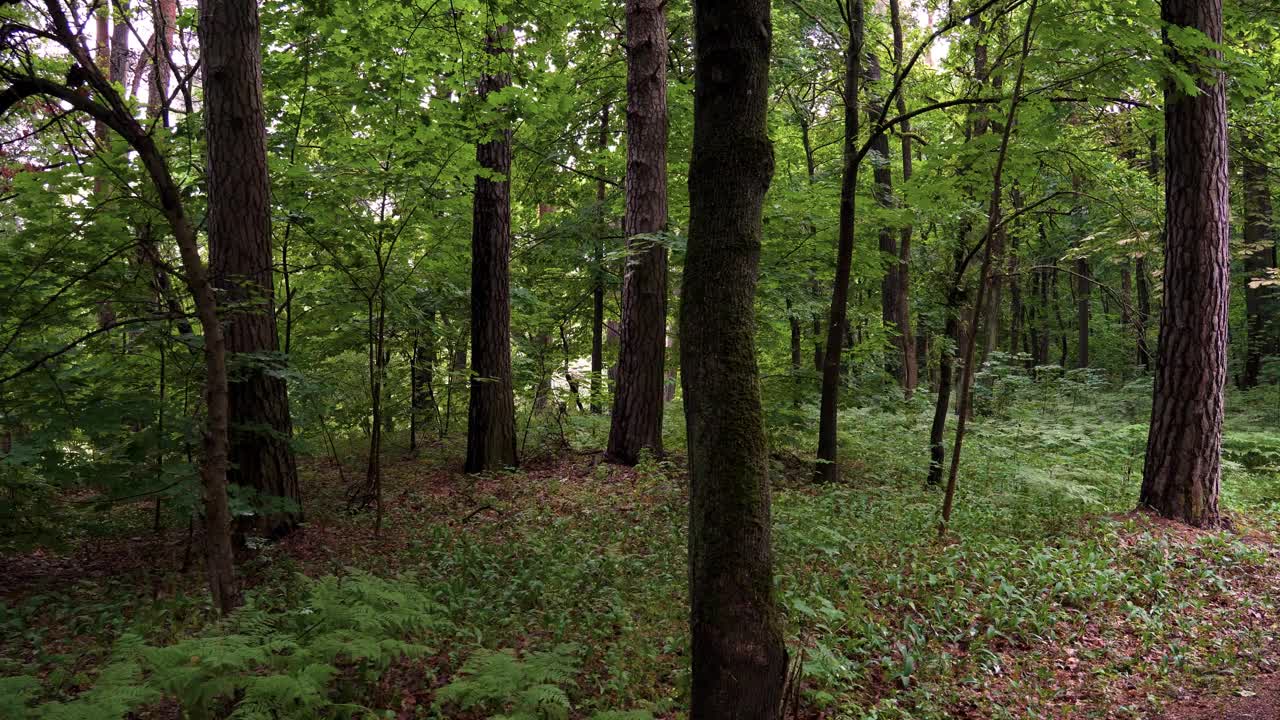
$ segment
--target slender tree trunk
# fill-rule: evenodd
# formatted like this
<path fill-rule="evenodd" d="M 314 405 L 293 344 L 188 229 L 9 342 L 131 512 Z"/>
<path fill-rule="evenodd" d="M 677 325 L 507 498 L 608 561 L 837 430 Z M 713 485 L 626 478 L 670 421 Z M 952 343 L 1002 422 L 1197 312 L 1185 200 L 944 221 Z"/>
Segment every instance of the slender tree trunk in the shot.
<path fill-rule="evenodd" d="M 604 388 L 604 313 L 605 301 L 604 236 L 607 232 L 608 224 L 605 219 L 607 192 L 603 166 L 597 167 L 596 201 L 600 215 L 599 219 L 598 236 L 595 241 L 593 261 L 594 268 L 591 367 L 590 396 L 591 414 L 601 414 Z M 602 156 L 608 147 L 610 104 L 605 102 L 600 111 L 600 124 L 597 148 Z"/>
<path fill-rule="evenodd" d="M 859 125 L 858 110 L 861 59 L 864 48 L 864 28 L 862 2 L 849 3 L 848 29 L 850 40 L 845 52 L 844 84 L 844 120 L 843 165 L 840 202 L 836 269 L 823 363 L 817 457 L 814 474 L 815 482 L 834 482 L 839 478 L 838 455 L 838 408 L 842 353 L 847 317 L 848 296 L 855 239 L 855 209 L 858 169 L 857 146 Z"/>
<path fill-rule="evenodd" d="M 1258 386 L 1264 356 L 1280 352 L 1276 325 L 1280 322 L 1280 298 L 1275 287 L 1267 285 L 1254 285 L 1254 281 L 1263 277 L 1264 273 L 1277 265 L 1276 246 L 1272 226 L 1272 201 L 1267 167 L 1255 158 L 1245 155 L 1243 165 L 1245 213 L 1245 242 L 1248 253 L 1245 258 L 1246 359 L 1239 385 L 1244 389 Z"/>
<path fill-rule="evenodd" d="M 926 482 L 930 486 L 941 486 L 942 476 L 946 455 L 944 442 L 946 423 L 951 395 L 954 372 L 954 360 L 961 341 L 959 325 L 963 299 L 963 291 L 959 284 L 962 280 L 957 280 L 948 294 L 945 308 L 946 316 L 944 335 L 949 341 L 949 347 L 944 347 L 940 354 L 935 408 L 930 431 L 930 464 Z M 957 262 L 957 271 L 961 265 Z"/>
<path fill-rule="evenodd" d="M 886 223 L 879 229 L 878 240 L 884 266 L 880 292 L 882 323 L 894 335 L 892 339 L 893 349 L 885 368 L 906 392 L 906 355 L 908 343 L 909 325 L 906 318 L 899 316 L 901 291 L 899 287 L 901 262 L 899 255 L 897 229 Z M 872 161 L 874 197 L 878 206 L 887 209 L 896 206 L 893 194 L 889 136 L 881 132 L 870 140 Z M 882 74 L 879 58 L 874 52 L 867 52 L 865 70 L 868 125 L 874 124 L 883 112 L 883 102 L 876 94 L 875 84 L 879 82 Z"/>
<path fill-rule="evenodd" d="M 762 205 L 772 175 L 773 155 L 767 132 L 768 75 L 771 26 L 768 0 L 701 0 L 695 5 L 694 138 L 689 174 L 690 221 L 680 316 L 681 365 L 689 449 L 690 506 L 689 559 L 692 659 L 690 720 L 774 720 L 779 719 L 787 661 L 773 589 L 769 467 L 756 361 L 754 303 L 762 234 Z"/>
<path fill-rule="evenodd" d="M 1023 303 L 1019 251 L 1020 241 L 1018 233 L 1014 232 L 1010 235 L 1011 241 L 1008 249 L 1007 264 L 1007 282 L 1010 298 L 1009 352 L 1015 354 L 1022 348 L 1025 322 L 1025 311 Z M 1015 214 L 1021 213 L 1024 204 L 1021 193 L 1016 186 L 1010 190 L 1011 200 Z"/>
<path fill-rule="evenodd" d="M 1197 95 L 1186 95 L 1172 79 L 1165 82 L 1166 193 L 1165 298 L 1162 309 L 1153 402 L 1140 502 L 1167 517 L 1198 527 L 1214 527 L 1221 523 L 1218 507 L 1227 354 L 1230 265 L 1229 240 L 1229 182 L 1225 78 L 1219 70 L 1206 71 L 1195 58 L 1185 57 L 1165 38 L 1173 61 L 1196 78 L 1212 72 L 1210 79 L 1200 81 Z M 1215 43 L 1222 43 L 1222 0 L 1162 0 L 1162 19 L 1169 27 L 1198 29 Z M 1211 53 L 1220 62 L 1221 52 Z"/>
<path fill-rule="evenodd" d="M 910 277 L 912 228 L 911 224 L 905 224 L 900 230 L 898 246 L 898 264 L 896 282 L 895 315 L 900 335 L 899 341 L 902 353 L 902 367 L 901 380 L 905 396 L 909 399 L 918 385 L 919 373 L 914 331 L 910 311 Z M 904 58 L 903 45 L 903 29 L 898 0 L 889 0 L 890 16 L 893 35 L 893 51 L 895 75 L 900 75 L 903 71 Z M 902 181 L 905 186 L 912 177 L 913 169 L 911 125 L 909 120 L 903 120 L 900 125 L 901 139 Z M 900 91 L 896 99 L 898 115 L 905 115 L 907 108 L 905 94 Z"/>
<path fill-rule="evenodd" d="M 511 236 L 510 219 L 511 130 L 505 118 L 498 127 L 488 127 L 489 138 L 477 145 L 477 163 L 496 175 L 497 179 L 477 176 L 473 204 L 471 291 L 471 336 L 472 356 L 466 461 L 463 469 L 469 473 L 497 470 L 517 465 L 517 447 L 510 346 L 509 265 Z M 481 77 L 479 91 L 481 99 L 510 86 L 510 76 L 506 68 L 510 30 L 504 26 L 486 33 L 485 46 L 490 65 Z"/>
<path fill-rule="evenodd" d="M 297 506 L 297 510 L 255 514 L 238 520 L 238 530 L 279 538 L 293 531 L 302 520 L 300 491 L 291 439 L 291 424 L 286 383 L 273 368 L 283 362 L 273 355 L 279 352 L 273 297 L 270 191 L 266 154 L 266 133 L 261 99 L 260 40 L 257 4 L 249 0 L 201 0 L 200 29 L 208 169 L 208 227 L 212 280 L 224 299 L 223 314 L 227 348 L 233 369 L 229 389 L 231 431 L 229 482 L 252 489 L 262 496 L 285 498 Z M 168 67 L 156 76 L 167 79 L 156 84 L 167 88 Z"/>
<path fill-rule="evenodd" d="M 644 448 L 661 455 L 667 296 L 667 246 L 652 235 L 665 231 L 667 220 L 667 123 L 666 90 L 667 40 L 664 0 L 626 0 L 628 57 L 626 205 L 623 224 L 629 250 L 624 275 L 620 357 L 606 461 L 627 465 L 635 464 Z"/>
<path fill-rule="evenodd" d="M 1090 364 L 1091 289 L 1089 259 L 1081 257 L 1077 259 L 1075 265 L 1076 278 L 1077 332 L 1077 368 L 1088 368 Z"/>

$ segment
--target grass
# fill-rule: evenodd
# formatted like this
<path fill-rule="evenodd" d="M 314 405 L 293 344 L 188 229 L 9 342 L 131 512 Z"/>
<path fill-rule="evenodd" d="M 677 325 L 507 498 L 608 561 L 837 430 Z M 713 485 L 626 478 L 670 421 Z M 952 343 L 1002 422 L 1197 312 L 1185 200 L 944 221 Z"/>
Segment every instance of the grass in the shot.
<path fill-rule="evenodd" d="M 842 485 L 811 487 L 804 469 L 810 407 L 771 418 L 775 449 L 775 564 L 791 654 L 804 662 L 805 716 L 856 718 L 1144 717 L 1189 692 L 1237 690 L 1251 672 L 1274 663 L 1280 551 L 1274 540 L 1280 498 L 1280 442 L 1274 392 L 1232 397 L 1224 449 L 1224 503 L 1235 521 L 1234 533 L 1192 532 L 1134 512 L 1145 434 L 1143 384 L 1113 389 L 1087 373 L 1036 382 L 996 371 L 980 379 L 979 418 L 968 441 L 950 541 L 935 541 L 940 492 L 922 485 L 930 409 L 927 398 L 850 408 L 842 413 Z M 561 647 L 573 647 L 571 674 L 554 680 L 576 718 L 600 711 L 642 709 L 660 717 L 677 717 L 687 705 L 688 654 L 685 624 L 686 497 L 680 453 L 627 470 L 598 464 L 598 456 L 568 452 L 545 455 L 515 474 L 468 478 L 455 473 L 456 443 L 445 442 L 387 467 L 387 532 L 374 539 L 369 516 L 344 514 L 335 467 L 318 459 L 303 464 L 310 525 L 299 536 L 261 550 L 244 565 L 257 611 L 280 628 L 315 599 L 300 576 L 377 577 L 431 604 L 429 632 L 399 638 L 428 648 L 371 673 L 338 651 L 330 659 L 340 671 L 329 698 L 416 717 L 476 716 L 519 709 L 516 697 L 468 708 L 440 702 L 442 691 L 479 649 L 508 649 L 515 664 Z M 126 631 L 157 647 L 233 633 L 235 624 L 217 621 L 200 591 L 200 572 L 174 573 L 185 532 L 137 540 L 149 518 L 140 507 L 121 509 L 115 523 L 135 529 L 112 544 L 94 543 L 118 575 L 84 576 L 93 553 L 24 557 L 34 582 L 9 591 L 0 612 L 0 671 L 40 678 L 45 685 L 28 699 L 70 699 L 92 686 L 116 639 Z M 563 431 L 582 447 L 598 446 L 603 428 L 597 418 L 580 418 Z M 77 571 L 40 587 L 41 571 L 57 561 Z M 667 422 L 678 443 L 678 414 Z"/>

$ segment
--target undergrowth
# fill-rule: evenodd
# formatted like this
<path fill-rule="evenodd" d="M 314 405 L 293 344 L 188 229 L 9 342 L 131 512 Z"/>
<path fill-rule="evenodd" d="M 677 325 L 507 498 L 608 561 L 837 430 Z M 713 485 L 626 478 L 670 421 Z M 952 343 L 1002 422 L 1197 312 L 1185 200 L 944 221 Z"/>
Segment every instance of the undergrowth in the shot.
<path fill-rule="evenodd" d="M 1133 511 L 1145 445 L 1145 382 L 1103 389 L 1097 376 L 1046 370 L 1037 381 L 993 365 L 979 379 L 979 412 L 967 449 L 949 541 L 935 539 L 940 492 L 923 484 L 930 405 L 923 395 L 905 403 L 882 399 L 842 412 L 843 484 L 813 488 L 803 476 L 808 408 L 789 405 L 771 420 L 775 463 L 775 566 L 792 658 L 802 663 L 805 707 L 846 718 L 1055 717 L 1056 704 L 1094 698 L 1080 716 L 1139 717 L 1160 705 L 1168 687 L 1189 677 L 1227 684 L 1265 658 L 1276 638 L 1266 622 L 1236 622 L 1237 616 L 1275 617 L 1275 596 L 1262 592 L 1271 546 L 1280 499 L 1280 438 L 1271 397 L 1233 395 L 1224 447 L 1224 501 L 1239 534 L 1179 534 Z M 679 456 L 623 471 L 574 455 L 506 476 L 482 478 L 442 500 L 405 464 L 387 520 L 394 544 L 320 563 L 273 545 L 253 561 L 260 573 L 245 609 L 220 622 L 198 596 L 131 597 L 127 584 L 102 585 L 114 599 L 85 609 L 86 593 L 32 595 L 0 605 L 5 679 L 0 680 L 0 717 L 120 718 L 131 709 L 177 704 L 190 717 L 498 717 L 515 719 L 671 717 L 687 707 L 685 492 Z M 79 620 L 86 628 L 84 647 L 72 652 L 43 653 L 51 616 Z M 312 505 L 313 523 L 361 529 L 369 518 L 319 514 Z M 590 419 L 555 434 L 590 445 L 598 431 Z M 333 482 L 323 470 L 311 470 L 310 484 Z"/>

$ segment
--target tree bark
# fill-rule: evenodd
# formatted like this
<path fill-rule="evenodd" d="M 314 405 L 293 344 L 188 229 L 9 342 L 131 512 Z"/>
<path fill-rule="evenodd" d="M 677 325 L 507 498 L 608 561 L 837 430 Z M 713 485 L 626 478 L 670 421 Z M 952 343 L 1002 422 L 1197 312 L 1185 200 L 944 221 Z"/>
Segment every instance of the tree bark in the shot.
<path fill-rule="evenodd" d="M 1242 390 L 1258 386 L 1264 356 L 1280 353 L 1277 328 L 1280 318 L 1280 294 L 1275 286 L 1265 285 L 1253 286 L 1253 281 L 1264 276 L 1265 272 L 1277 266 L 1276 245 L 1272 228 L 1272 204 L 1267 166 L 1256 159 L 1245 155 L 1243 161 L 1245 216 L 1244 238 L 1248 254 L 1245 259 L 1246 360 L 1240 382 Z"/>
<path fill-rule="evenodd" d="M 608 224 L 605 219 L 607 192 L 603 165 L 597 168 L 596 200 L 599 214 L 598 235 L 595 241 L 593 260 L 594 264 L 592 336 L 590 394 L 590 409 L 592 414 L 601 414 L 604 389 L 604 312 L 605 300 L 604 237 L 607 232 Z M 599 133 L 597 147 L 598 152 L 603 155 L 608 147 L 610 104 L 606 103 L 601 106 Z"/>
<path fill-rule="evenodd" d="M 496 178 L 477 176 L 473 204 L 471 291 L 471 337 L 472 355 L 467 450 L 464 471 L 470 473 L 498 470 L 518 464 L 510 349 L 509 265 L 511 237 L 510 221 L 511 129 L 504 118 L 500 127 L 487 127 L 490 137 L 477 145 L 477 161 L 480 167 L 494 174 Z M 498 92 L 510 85 L 510 73 L 504 68 L 508 52 L 504 47 L 510 40 L 510 29 L 499 27 L 485 34 L 485 47 L 490 64 L 479 81 L 479 94 L 482 101 L 491 93 Z"/>
<path fill-rule="evenodd" d="M 787 661 L 773 589 L 769 467 L 755 347 L 754 303 L 762 234 L 762 205 L 773 171 L 773 153 L 767 133 L 768 74 L 771 32 L 769 0 L 701 0 L 695 4 L 694 136 L 689 175 L 690 222 L 680 317 L 680 350 L 689 452 L 690 502 L 689 563 L 692 657 L 690 720 L 775 720 L 779 718 Z"/>
<path fill-rule="evenodd" d="M 667 38 L 664 0 L 626 0 L 628 57 L 627 106 L 627 167 L 625 183 L 626 203 L 623 223 L 628 249 L 623 281 L 620 356 L 606 461 L 634 466 L 644 448 L 661 455 L 667 297 L 667 245 L 653 235 L 664 231 L 667 223 L 667 123 L 666 90 Z"/>
<path fill-rule="evenodd" d="M 1153 402 L 1140 502 L 1167 517 L 1198 527 L 1215 527 L 1221 523 L 1218 506 L 1221 465 L 1221 440 L 1227 361 L 1229 277 L 1229 182 L 1225 77 L 1220 71 L 1199 67 L 1197 59 L 1183 56 L 1166 36 L 1166 45 L 1174 62 L 1187 68 L 1193 78 L 1210 74 L 1210 81 L 1200 80 L 1198 95 L 1186 95 L 1172 79 L 1165 83 L 1166 196 L 1165 299 L 1162 307 Z M 1222 43 L 1222 0 L 1162 0 L 1162 20 L 1171 27 L 1198 29 L 1215 43 Z M 1211 55 L 1220 62 L 1221 53 L 1214 51 Z"/>
<path fill-rule="evenodd" d="M 898 265 L 896 283 L 895 314 L 899 327 L 902 362 L 901 382 L 905 395 L 909 400 L 919 382 L 919 369 L 914 332 L 910 315 L 910 280 L 912 225 L 908 223 L 901 228 L 898 246 Z M 898 0 L 889 0 L 890 16 L 893 35 L 893 51 L 895 74 L 899 75 L 903 72 L 904 54 L 903 28 Z M 913 171 L 911 124 L 909 120 L 903 120 L 900 125 L 901 137 L 902 178 L 904 185 L 910 181 Z M 905 115 L 907 111 L 905 94 L 900 90 L 896 100 L 898 115 Z"/>
<path fill-rule="evenodd" d="M 231 433 L 228 481 L 254 490 L 261 496 L 284 498 L 296 505 L 296 510 L 254 514 L 238 520 L 237 530 L 279 538 L 293 531 L 302 520 L 300 490 L 291 439 L 291 424 L 286 383 L 274 369 L 281 364 L 273 299 L 273 261 L 270 219 L 270 192 L 266 153 L 266 133 L 262 108 L 260 38 L 257 4 L 249 0 L 201 0 L 199 29 L 201 43 L 207 154 L 208 194 L 207 222 L 212 280 L 221 296 L 227 349 L 232 370 L 229 387 Z M 157 77 L 168 78 L 167 65 Z M 161 89 L 168 86 L 165 80 L 156 83 Z"/>
<path fill-rule="evenodd" d="M 1090 270 L 1088 259 L 1082 257 L 1077 259 L 1075 265 L 1076 297 L 1077 311 L 1076 315 L 1077 323 L 1077 368 L 1088 368 L 1090 364 L 1090 341 L 1091 305 L 1091 293 Z"/>
<path fill-rule="evenodd" d="M 861 58 L 864 50 L 864 24 L 862 2 L 848 4 L 849 15 L 848 20 L 849 44 L 845 52 L 844 87 L 844 116 L 843 167 L 840 197 L 836 271 L 823 361 L 817 457 L 814 472 L 815 482 L 834 482 L 839 478 L 838 455 L 838 406 L 842 351 L 844 346 L 849 286 L 855 239 L 855 217 L 858 168 L 857 146 L 859 127 L 858 108 Z"/>

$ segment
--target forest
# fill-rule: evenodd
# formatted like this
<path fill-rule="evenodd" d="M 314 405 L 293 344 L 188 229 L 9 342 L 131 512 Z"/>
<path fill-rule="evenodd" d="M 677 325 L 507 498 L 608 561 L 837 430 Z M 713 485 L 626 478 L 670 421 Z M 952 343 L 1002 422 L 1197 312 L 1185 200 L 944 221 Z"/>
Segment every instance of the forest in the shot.
<path fill-rule="evenodd" d="M 0 0 L 0 719 L 924 720 L 1280 718 L 1280 285 L 1274 193 L 1280 185 L 1280 3 L 1253 0 Z"/>

